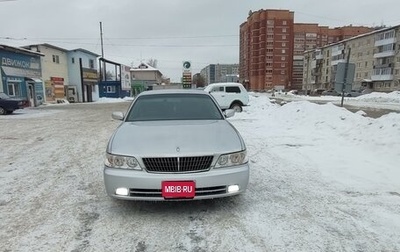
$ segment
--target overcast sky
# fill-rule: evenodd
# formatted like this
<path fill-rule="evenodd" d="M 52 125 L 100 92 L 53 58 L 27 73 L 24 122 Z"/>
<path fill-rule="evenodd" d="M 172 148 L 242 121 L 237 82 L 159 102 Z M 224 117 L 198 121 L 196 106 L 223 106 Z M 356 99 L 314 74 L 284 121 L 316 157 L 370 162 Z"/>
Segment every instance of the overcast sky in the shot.
<path fill-rule="evenodd" d="M 239 63 L 239 26 L 246 20 L 249 10 L 270 9 L 287 9 L 295 12 L 295 22 L 317 23 L 327 26 L 334 27 L 352 24 L 356 25 L 373 26 L 383 24 L 391 26 L 400 24 L 400 0 L 394 0 L 271 0 L 122 0 L 115 1 L 107 0 L 18 0 L 12 1 L 0 0 L 0 44 L 16 46 L 40 43 L 49 43 L 67 49 L 83 48 L 101 54 L 99 23 L 103 23 L 105 58 L 127 65 L 138 65 L 141 60 L 146 61 L 151 58 L 158 60 L 158 67 L 162 73 L 173 81 L 179 81 L 182 70 L 182 61 L 187 60 L 192 61 L 192 72 L 196 73 L 209 64 L 216 63 Z"/>

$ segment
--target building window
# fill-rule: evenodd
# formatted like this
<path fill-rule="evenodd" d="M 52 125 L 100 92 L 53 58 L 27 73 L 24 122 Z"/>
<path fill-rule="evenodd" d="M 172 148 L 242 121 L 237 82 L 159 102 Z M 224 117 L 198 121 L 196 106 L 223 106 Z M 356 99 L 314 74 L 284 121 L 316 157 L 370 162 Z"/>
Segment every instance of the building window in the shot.
<path fill-rule="evenodd" d="M 89 67 L 90 69 L 94 69 L 94 60 L 93 59 L 89 59 Z"/>
<path fill-rule="evenodd" d="M 19 83 L 9 82 L 8 85 L 8 95 L 13 97 L 16 96 L 20 96 L 19 85 Z"/>
<path fill-rule="evenodd" d="M 285 63 L 281 63 L 281 67 L 285 67 Z"/>
<path fill-rule="evenodd" d="M 107 86 L 107 93 L 116 93 L 116 87 L 114 86 Z"/>
<path fill-rule="evenodd" d="M 59 56 L 57 55 L 52 55 L 53 61 L 53 63 L 59 64 L 60 63 L 59 60 Z"/>
<path fill-rule="evenodd" d="M 285 33 L 286 33 L 286 28 L 282 28 L 282 32 Z"/>
<path fill-rule="evenodd" d="M 283 21 L 282 23 L 283 25 L 287 25 L 287 21 Z"/>
<path fill-rule="evenodd" d="M 71 61 L 72 59 L 72 64 L 75 64 L 75 60 L 73 56 L 72 58 Z"/>
<path fill-rule="evenodd" d="M 286 57 L 282 56 L 284 57 L 281 57 L 281 60 L 284 61 L 286 60 Z"/>
<path fill-rule="evenodd" d="M 286 43 L 284 41 L 282 44 L 282 47 L 286 47 Z"/>
<path fill-rule="evenodd" d="M 286 52 L 286 50 L 284 49 L 282 49 L 282 54 L 285 54 Z"/>
<path fill-rule="evenodd" d="M 286 35 L 282 35 L 282 39 L 286 39 Z"/>

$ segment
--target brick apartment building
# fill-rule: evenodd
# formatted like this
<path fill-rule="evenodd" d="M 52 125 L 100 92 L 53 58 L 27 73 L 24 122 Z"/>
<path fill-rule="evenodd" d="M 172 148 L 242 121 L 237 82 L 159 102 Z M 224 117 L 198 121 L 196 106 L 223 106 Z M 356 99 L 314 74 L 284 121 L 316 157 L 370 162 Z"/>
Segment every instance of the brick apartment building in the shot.
<path fill-rule="evenodd" d="M 255 12 L 250 12 L 246 22 L 243 23 L 240 27 L 240 82 L 246 84 L 249 89 L 256 90 L 271 89 L 277 86 L 283 86 L 287 89 L 301 89 L 303 78 L 304 52 L 311 49 L 319 47 L 345 39 L 372 31 L 372 28 L 355 26 L 349 26 L 333 28 L 316 24 L 300 23 L 294 23 L 294 12 L 287 10 L 260 10 Z"/>
<path fill-rule="evenodd" d="M 240 62 L 239 70 L 240 82 L 245 84 L 248 89 L 257 90 L 272 89 L 275 85 L 287 86 L 291 86 L 294 31 L 294 12 L 283 10 L 261 10 L 254 12 L 250 12 L 247 21 L 240 25 Z"/>

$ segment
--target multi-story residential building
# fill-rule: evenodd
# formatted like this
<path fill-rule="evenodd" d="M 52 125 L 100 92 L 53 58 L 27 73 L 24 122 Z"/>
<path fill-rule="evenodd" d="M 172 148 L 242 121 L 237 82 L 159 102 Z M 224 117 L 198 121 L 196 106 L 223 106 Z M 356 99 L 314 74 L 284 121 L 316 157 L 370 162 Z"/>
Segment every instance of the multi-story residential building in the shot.
<path fill-rule="evenodd" d="M 294 12 L 287 10 L 260 10 L 255 12 L 250 12 L 246 22 L 242 23 L 240 27 L 240 82 L 244 84 L 248 89 L 255 90 L 273 89 L 276 86 L 292 87 L 293 60 L 294 24 Z"/>
<path fill-rule="evenodd" d="M 303 70 L 304 61 L 303 55 L 305 51 L 313 49 L 320 47 L 362 34 L 364 34 L 372 31 L 373 29 L 368 27 L 356 26 L 351 26 L 339 27 L 331 29 L 326 26 L 319 26 L 318 24 L 296 23 L 294 25 L 294 47 L 292 87 L 294 89 L 301 89 L 303 82 Z"/>
<path fill-rule="evenodd" d="M 41 58 L 42 72 L 42 78 L 45 84 L 45 101 L 54 101 L 57 99 L 65 99 L 65 85 L 68 85 L 69 81 L 68 66 L 68 60 L 67 56 L 68 50 L 45 43 L 43 44 L 30 45 L 22 47 L 22 48 L 41 53 L 45 56 Z"/>
<path fill-rule="evenodd" d="M 349 62 L 355 64 L 355 74 L 353 82 L 353 89 L 369 89 L 375 91 L 383 91 L 387 92 L 396 90 L 400 90 L 400 56 L 399 52 L 400 46 L 400 25 L 388 28 L 386 28 L 343 40 L 333 44 L 305 52 L 303 89 L 310 90 L 321 88 L 326 89 L 334 88 L 338 62 L 346 62 L 349 58 Z"/>
<path fill-rule="evenodd" d="M 207 85 L 211 83 L 224 82 L 232 82 L 230 81 L 237 80 L 232 76 L 237 76 L 239 73 L 239 64 L 210 64 L 201 70 L 200 74 L 201 74 L 205 81 L 206 86 Z"/>
<path fill-rule="evenodd" d="M 283 86 L 288 89 L 301 89 L 303 79 L 304 51 L 319 47 L 361 34 L 372 31 L 372 29 L 367 27 L 351 26 L 340 27 L 331 29 L 326 26 L 319 26 L 318 24 L 298 23 L 294 23 L 294 12 L 287 10 L 259 10 L 261 11 L 251 12 L 247 20 L 240 27 L 240 82 L 249 84 L 250 88 L 255 90 L 270 89 L 279 86 Z"/>
<path fill-rule="evenodd" d="M 81 48 L 67 51 L 68 63 L 68 72 L 69 82 L 65 86 L 67 99 L 71 102 L 89 102 L 93 101 L 98 100 L 99 97 L 98 82 L 97 59 L 100 55 Z"/>

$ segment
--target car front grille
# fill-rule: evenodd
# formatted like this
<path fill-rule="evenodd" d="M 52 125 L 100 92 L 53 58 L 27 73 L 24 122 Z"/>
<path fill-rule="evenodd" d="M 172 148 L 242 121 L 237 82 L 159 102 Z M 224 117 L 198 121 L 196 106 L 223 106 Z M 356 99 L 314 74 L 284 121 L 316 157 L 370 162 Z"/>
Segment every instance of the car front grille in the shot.
<path fill-rule="evenodd" d="M 147 171 L 151 172 L 170 173 L 177 173 L 196 172 L 209 170 L 214 156 L 198 156 L 196 157 L 176 157 L 154 158 L 143 158 L 143 162 Z"/>

